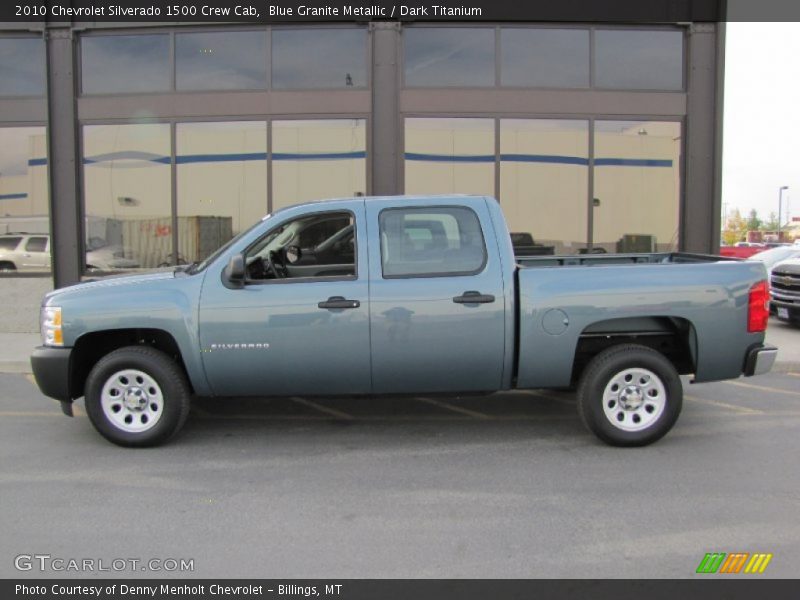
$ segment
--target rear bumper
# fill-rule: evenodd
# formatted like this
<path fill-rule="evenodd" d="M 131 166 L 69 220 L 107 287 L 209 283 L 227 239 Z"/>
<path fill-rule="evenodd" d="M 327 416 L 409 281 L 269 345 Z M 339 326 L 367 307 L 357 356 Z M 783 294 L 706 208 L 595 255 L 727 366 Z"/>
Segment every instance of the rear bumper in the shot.
<path fill-rule="evenodd" d="M 72 348 L 56 348 L 41 346 L 35 349 L 31 357 L 32 370 L 37 384 L 43 394 L 62 402 L 71 402 L 69 374 Z"/>
<path fill-rule="evenodd" d="M 745 363 L 744 372 L 744 376 L 749 376 L 760 375 L 769 372 L 772 368 L 776 359 L 778 351 L 777 347 L 769 345 L 763 345 L 752 349 L 748 352 Z"/>

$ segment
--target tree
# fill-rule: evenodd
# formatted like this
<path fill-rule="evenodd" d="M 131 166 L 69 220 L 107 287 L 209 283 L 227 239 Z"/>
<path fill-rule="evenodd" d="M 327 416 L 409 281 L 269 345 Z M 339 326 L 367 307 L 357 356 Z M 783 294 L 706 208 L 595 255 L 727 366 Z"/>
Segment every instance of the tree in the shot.
<path fill-rule="evenodd" d="M 728 213 L 725 224 L 725 227 L 722 233 L 722 239 L 726 244 L 731 245 L 744 240 L 748 229 L 747 221 L 741 215 L 739 209 L 734 209 Z"/>
<path fill-rule="evenodd" d="M 755 231 L 759 230 L 762 225 L 762 220 L 758 216 L 757 209 L 751 209 L 747 221 L 747 229 L 750 231 Z"/>
<path fill-rule="evenodd" d="M 762 229 L 766 231 L 776 231 L 779 227 L 777 215 L 774 211 L 770 212 L 768 220 L 762 223 Z"/>

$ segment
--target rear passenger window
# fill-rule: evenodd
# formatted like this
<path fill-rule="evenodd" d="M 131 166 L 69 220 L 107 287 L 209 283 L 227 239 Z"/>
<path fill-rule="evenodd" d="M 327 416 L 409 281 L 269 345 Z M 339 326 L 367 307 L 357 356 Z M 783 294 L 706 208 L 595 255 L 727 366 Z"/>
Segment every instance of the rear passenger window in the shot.
<path fill-rule="evenodd" d="M 474 274 L 482 270 L 486 262 L 485 244 L 477 215 L 470 209 L 459 207 L 437 207 L 430 208 L 388 209 L 381 212 L 379 218 L 381 246 L 382 270 L 384 278 L 452 276 Z"/>
<path fill-rule="evenodd" d="M 0 237 L 0 250 L 14 250 L 20 242 L 21 237 Z"/>
<path fill-rule="evenodd" d="M 26 242 L 25 250 L 29 252 L 44 252 L 46 248 L 47 244 L 47 237 L 32 237 Z"/>

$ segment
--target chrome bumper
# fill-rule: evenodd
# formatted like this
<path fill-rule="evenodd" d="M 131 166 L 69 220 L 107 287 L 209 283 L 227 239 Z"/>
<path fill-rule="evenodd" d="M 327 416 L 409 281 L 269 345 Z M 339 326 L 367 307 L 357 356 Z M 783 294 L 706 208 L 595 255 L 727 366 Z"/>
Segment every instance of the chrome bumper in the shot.
<path fill-rule="evenodd" d="M 745 363 L 744 374 L 746 376 L 760 375 L 768 372 L 772 369 L 778 353 L 778 348 L 770 345 L 765 345 L 751 349 L 748 353 Z"/>

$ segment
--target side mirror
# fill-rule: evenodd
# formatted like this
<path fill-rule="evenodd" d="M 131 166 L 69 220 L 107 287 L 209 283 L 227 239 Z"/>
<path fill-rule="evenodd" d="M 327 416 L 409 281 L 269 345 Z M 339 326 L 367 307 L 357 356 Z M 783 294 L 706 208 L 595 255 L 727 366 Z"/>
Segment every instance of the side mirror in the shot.
<path fill-rule="evenodd" d="M 225 276 L 229 282 L 239 285 L 243 285 L 245 277 L 245 266 L 243 254 L 237 254 L 230 257 L 228 264 L 225 269 Z"/>
<path fill-rule="evenodd" d="M 294 245 L 286 247 L 284 253 L 285 257 L 288 264 L 294 264 L 298 262 L 302 255 L 301 247 Z"/>

